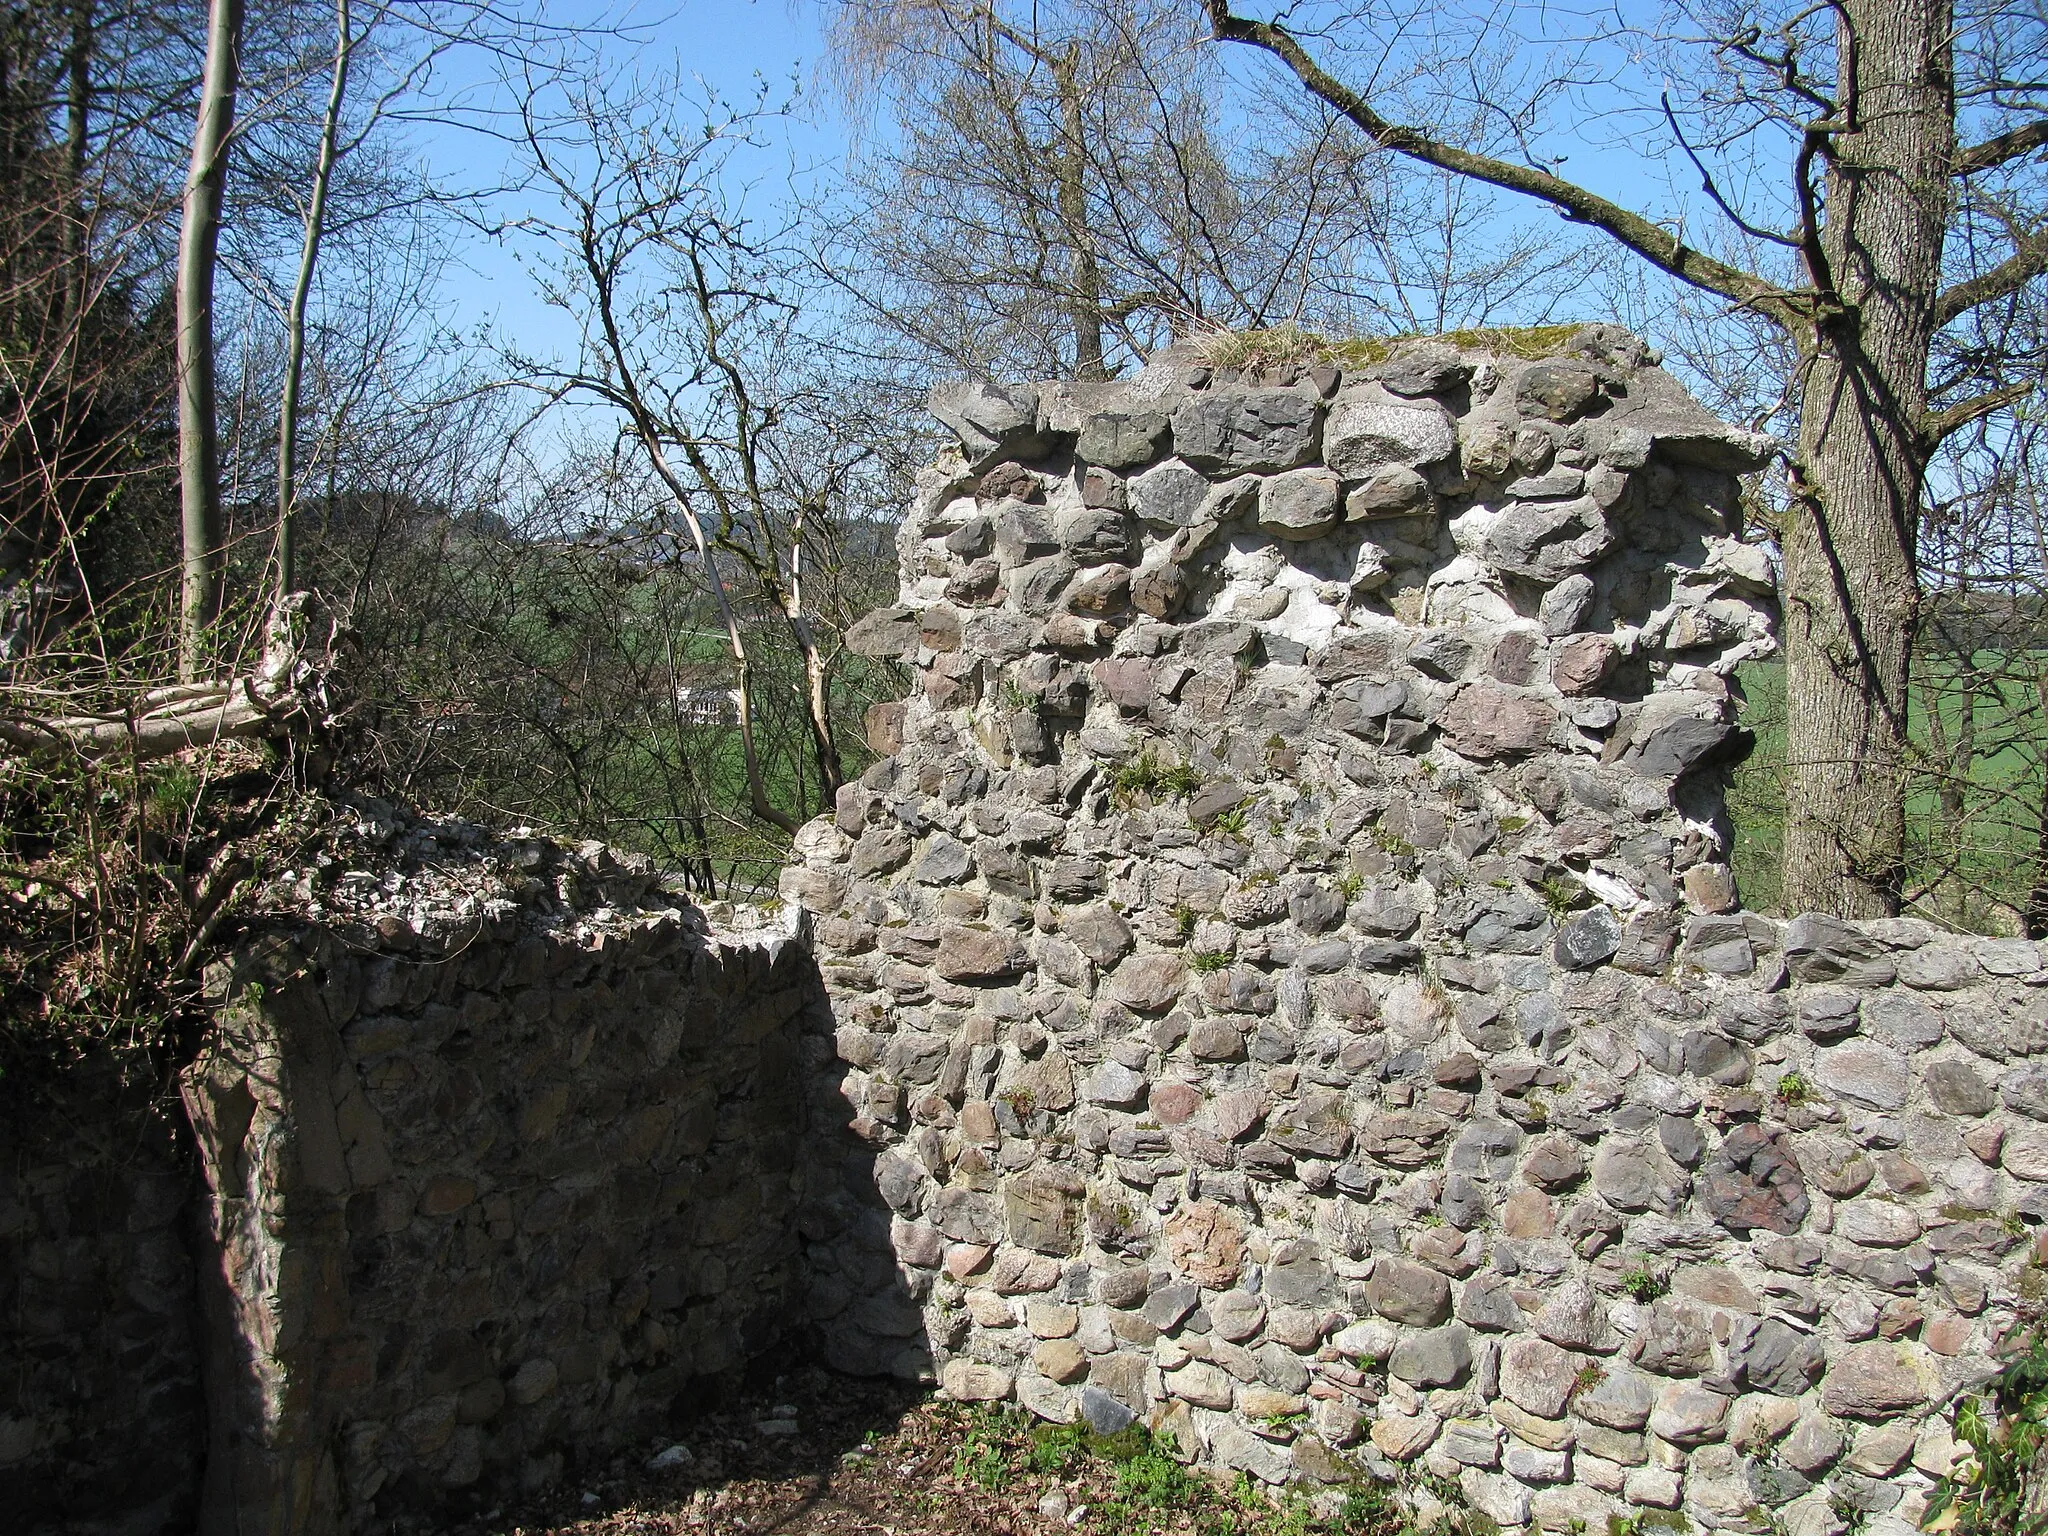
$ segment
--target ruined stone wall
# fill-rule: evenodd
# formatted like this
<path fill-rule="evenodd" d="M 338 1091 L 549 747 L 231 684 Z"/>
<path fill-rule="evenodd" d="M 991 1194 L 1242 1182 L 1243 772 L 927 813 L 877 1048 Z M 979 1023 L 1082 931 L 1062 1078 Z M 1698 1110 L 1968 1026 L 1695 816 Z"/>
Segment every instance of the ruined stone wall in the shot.
<path fill-rule="evenodd" d="M 2031 1241 L 2048 1204 L 2048 993 L 2034 943 L 1949 937 L 1920 922 L 1779 921 L 1735 910 L 1721 793 L 1746 741 L 1735 720 L 1734 667 L 1771 651 L 1772 560 L 1742 537 L 1739 481 L 1770 445 L 1713 421 L 1624 333 L 1588 327 L 1550 357 L 1414 343 L 1377 363 L 1230 376 L 1171 353 L 1121 384 L 942 390 L 934 406 L 962 443 L 923 479 L 901 538 L 902 603 L 857 625 L 852 644 L 911 665 L 913 697 L 869 716 L 881 760 L 801 835 L 783 893 L 814 911 L 853 1134 L 824 1224 L 889 1221 L 893 1275 L 823 1274 L 809 1302 L 841 1364 L 915 1371 L 928 1340 L 947 1392 L 1113 1429 L 1138 1417 L 1203 1461 L 1276 1483 L 1428 1469 L 1507 1530 L 1598 1531 L 1632 1513 L 1720 1530 L 1904 1535 L 1954 1451 L 1938 1409 L 1976 1379 L 2032 1286 Z"/>
<path fill-rule="evenodd" d="M 207 1185 L 204 1233 L 211 1436 L 202 1531 L 266 1534 L 382 1530 L 393 1515 L 454 1514 L 503 1504 L 685 1419 L 762 1353 L 795 1338 L 804 1129 L 800 1035 L 819 1031 L 816 974 L 800 937 L 768 921 L 747 933 L 713 929 L 692 905 L 659 889 L 647 867 L 598 848 L 488 839 L 474 826 L 403 819 L 368 801 L 340 810 L 303 865 L 282 871 L 262 895 L 265 929 L 212 973 L 219 1024 L 182 1081 Z"/>
<path fill-rule="evenodd" d="M 190 1222 L 190 1159 L 177 1134 L 175 1110 L 149 1094 L 88 1072 L 26 1093 L 14 1085 L 0 1111 L 0 1504 L 8 1530 L 75 1531 L 141 1536 L 187 1527 L 197 1506 L 204 1422 Z"/>

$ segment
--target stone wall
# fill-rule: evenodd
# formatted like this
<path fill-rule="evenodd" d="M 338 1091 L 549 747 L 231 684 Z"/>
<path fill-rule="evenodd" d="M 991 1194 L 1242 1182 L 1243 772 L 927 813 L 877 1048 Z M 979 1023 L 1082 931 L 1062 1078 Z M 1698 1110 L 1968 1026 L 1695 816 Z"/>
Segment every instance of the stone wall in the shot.
<path fill-rule="evenodd" d="M 82 1531 L 137 1536 L 188 1527 L 197 1504 L 204 1423 L 190 1223 L 190 1159 L 176 1129 L 175 1107 L 89 1071 L 27 1094 L 13 1084 L 0 1111 L 0 1500 L 9 1529 Z"/>
<path fill-rule="evenodd" d="M 2033 943 L 1949 937 L 1920 922 L 1777 921 L 1735 909 L 1722 790 L 1747 741 L 1735 720 L 1734 667 L 1772 650 L 1772 560 L 1742 538 L 1740 482 L 1770 444 L 1715 422 L 1626 334 L 1595 326 L 1549 357 L 1414 343 L 1373 364 L 1231 376 L 1170 353 L 1127 383 L 942 390 L 934 406 L 962 443 L 923 478 L 901 537 L 902 602 L 857 625 L 852 644 L 911 666 L 914 694 L 869 716 L 881 760 L 800 836 L 783 894 L 815 911 L 854 1146 L 833 1197 L 846 1220 L 868 1189 L 888 1205 L 895 1273 L 812 1287 L 833 1359 L 915 1370 L 928 1340 L 947 1392 L 1113 1429 L 1138 1417 L 1200 1459 L 1277 1484 L 1429 1470 L 1507 1530 L 1601 1531 L 1630 1512 L 1736 1532 L 1903 1534 L 1954 1452 L 1939 1407 L 1988 1371 L 1991 1348 L 2041 1282 L 2031 1260 L 2048 1193 L 2048 973 Z"/>
<path fill-rule="evenodd" d="M 220 1004 L 218 1025 L 182 1082 L 205 1176 L 210 1429 L 203 1530 L 274 1535 L 383 1529 L 391 1518 L 498 1506 L 687 1417 L 764 1352 L 794 1338 L 804 1131 L 800 1033 L 821 1031 L 816 974 L 801 938 L 770 921 L 749 932 L 715 931 L 693 906 L 660 890 L 644 863 L 534 840 L 498 842 L 463 824 L 406 821 L 368 800 L 341 812 L 301 866 L 284 870 L 262 896 L 266 928 L 208 977 Z"/>
<path fill-rule="evenodd" d="M 2048 1165 L 2048 964 L 2033 943 L 1737 910 L 1722 790 L 1742 750 L 1733 669 L 1772 650 L 1772 562 L 1742 537 L 1739 481 L 1770 445 L 1712 420 L 1624 333 L 1589 327 L 1543 358 L 1422 342 L 1368 364 L 1230 377 L 1170 353 L 1126 383 L 940 392 L 961 447 L 925 476 L 901 536 L 902 602 L 855 627 L 856 647 L 909 664 L 916 690 L 868 719 L 881 760 L 799 836 L 779 912 L 697 911 L 631 858 L 400 814 L 373 799 L 304 806 L 245 943 L 207 975 L 219 1022 L 179 1080 L 190 1138 L 159 1105 L 89 1092 L 0 1148 L 0 1490 L 36 1530 L 265 1533 L 371 1532 L 502 1502 L 640 1442 L 779 1349 L 1111 1430 L 1140 1419 L 1203 1463 L 1283 1484 L 1434 1473 L 1507 1530 L 1594 1531 L 1631 1512 L 1717 1530 L 1903 1536 L 1954 1452 L 1942 1413 L 2040 1293 Z"/>

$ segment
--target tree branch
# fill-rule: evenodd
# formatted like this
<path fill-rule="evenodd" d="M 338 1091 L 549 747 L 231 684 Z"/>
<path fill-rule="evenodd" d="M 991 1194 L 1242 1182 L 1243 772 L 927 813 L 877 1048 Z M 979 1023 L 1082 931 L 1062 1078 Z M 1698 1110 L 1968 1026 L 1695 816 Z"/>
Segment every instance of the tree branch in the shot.
<path fill-rule="evenodd" d="M 1952 173 L 1959 178 L 1989 170 L 2048 146 L 2048 119 L 2038 119 L 1957 152 Z"/>
<path fill-rule="evenodd" d="M 1985 393 L 1938 411 L 1929 413 L 1921 420 L 1920 435 L 1924 448 L 1930 453 L 1948 436 L 1986 415 L 2024 399 L 2034 392 L 2033 383 L 2021 383 Z"/>
<path fill-rule="evenodd" d="M 1671 105 L 1669 91 L 1660 94 L 1660 103 L 1670 130 L 1701 178 L 1701 189 L 1729 220 L 1744 233 L 1758 240 L 1796 250 L 1801 248 L 1801 240 L 1750 224 L 1722 194 L 1709 169 L 1684 134 Z"/>
<path fill-rule="evenodd" d="M 0 715 L 0 748 L 30 758 L 75 754 L 91 758 L 122 751 L 143 762 L 230 739 L 274 738 L 312 729 L 326 714 L 324 695 L 342 633 L 325 615 L 307 613 L 308 599 L 302 592 L 277 603 L 269 620 L 263 657 L 253 672 L 229 681 L 177 685 L 141 693 L 116 712 L 46 716 L 11 712 Z M 307 631 L 313 621 L 328 622 L 328 632 L 317 648 L 309 645 Z"/>
<path fill-rule="evenodd" d="M 1936 308 L 1937 325 L 1946 325 L 1972 309 L 2015 292 L 2048 269 L 2048 225 L 2020 238 L 2013 255 L 1987 271 L 1957 284 L 1939 296 Z"/>
<path fill-rule="evenodd" d="M 1548 172 L 1464 150 L 1382 117 L 1365 98 L 1322 69 L 1291 33 L 1280 26 L 1233 15 L 1228 0 L 1207 0 L 1213 29 L 1218 40 L 1245 44 L 1271 53 L 1290 69 L 1305 88 L 1363 129 L 1378 145 L 1453 173 L 1549 203 L 1569 220 L 1595 227 L 1668 274 L 1761 314 L 1789 330 L 1803 326 L 1822 307 L 1821 296 L 1811 291 L 1788 291 L 1756 275 L 1685 246 L 1681 239 L 1640 215 Z"/>

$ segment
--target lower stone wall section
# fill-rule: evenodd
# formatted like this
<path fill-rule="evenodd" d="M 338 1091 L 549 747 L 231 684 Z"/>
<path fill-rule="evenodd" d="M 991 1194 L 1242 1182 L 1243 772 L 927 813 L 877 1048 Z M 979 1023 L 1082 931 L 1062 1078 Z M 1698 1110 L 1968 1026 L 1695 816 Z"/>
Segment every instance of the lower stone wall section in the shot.
<path fill-rule="evenodd" d="M 183 1085 L 207 1180 L 208 1300 L 215 1355 L 204 1530 L 275 1533 L 377 1530 L 395 1513 L 448 1512 L 554 1482 L 572 1468 L 655 1432 L 784 1338 L 795 1312 L 803 1118 L 799 1033 L 821 1000 L 805 945 L 787 933 L 720 941 L 692 910 L 600 914 L 599 925 L 540 921 L 532 906 L 416 932 L 403 922 L 272 931 L 217 973 L 220 1025 Z"/>
<path fill-rule="evenodd" d="M 2048 956 L 2031 941 L 1954 936 L 1917 921 L 1774 920 L 1738 910 L 1724 788 L 1743 752 L 1740 670 L 1775 647 L 1772 553 L 1745 533 L 1740 476 L 1764 464 L 1770 444 L 1717 422 L 1621 332 L 1590 326 L 1538 351 L 1467 335 L 1242 372 L 1169 350 L 1130 380 L 940 390 L 934 409 L 960 440 L 922 476 L 901 530 L 899 600 L 848 630 L 849 647 L 906 665 L 908 696 L 869 712 L 876 762 L 798 837 L 781 892 L 813 912 L 839 1062 L 815 1099 L 853 1138 L 835 1193 L 841 1216 L 890 1235 L 893 1274 L 833 1273 L 807 1297 L 838 1361 L 911 1372 L 930 1349 L 946 1392 L 1110 1430 L 1140 1419 L 1195 1461 L 1281 1486 L 1379 1475 L 1459 1493 L 1504 1530 L 1707 1529 L 1792 1536 L 1907 1536 L 1955 1454 L 1946 1410 L 2041 1299 L 2048 1194 Z"/>
<path fill-rule="evenodd" d="M 143 1536 L 189 1528 L 198 1501 L 204 1422 L 193 1260 L 189 1239 L 191 1159 L 176 1130 L 175 1106 L 87 1073 L 33 1095 L 15 1094 L 0 1109 L 0 1504 L 7 1529 L 27 1533 L 86 1532 Z"/>
<path fill-rule="evenodd" d="M 1683 1528 L 1820 1536 L 1906 1536 L 1956 1454 L 1944 1409 L 1994 1370 L 1994 1350 L 2040 1296 L 2048 1169 L 2048 979 L 2039 945 L 1949 937 L 1920 923 L 1702 916 L 1674 924 L 1678 944 L 1575 947 L 1605 908 L 1535 914 L 1523 931 L 1383 955 L 1343 876 L 1385 850 L 1366 833 L 1302 859 L 1346 801 L 1289 802 L 1292 871 L 1232 835 L 1195 833 L 1182 812 L 1083 796 L 1027 871 L 1036 902 L 972 878 L 924 878 L 969 818 L 910 793 L 887 870 L 853 878 L 819 934 L 847 1075 L 840 1115 L 868 1145 L 872 1183 L 893 1211 L 894 1293 L 918 1296 L 945 1391 L 1111 1431 L 1138 1419 L 1198 1460 L 1280 1485 L 1434 1473 L 1505 1530 L 1605 1531 L 1611 1519 L 1668 1516 Z M 813 860 L 792 884 L 835 885 L 874 836 L 888 772 L 915 784 L 915 760 L 885 768 L 802 841 Z M 861 1309 L 831 1296 L 839 1356 L 882 1364 L 900 1355 L 900 1323 L 860 1340 Z"/>

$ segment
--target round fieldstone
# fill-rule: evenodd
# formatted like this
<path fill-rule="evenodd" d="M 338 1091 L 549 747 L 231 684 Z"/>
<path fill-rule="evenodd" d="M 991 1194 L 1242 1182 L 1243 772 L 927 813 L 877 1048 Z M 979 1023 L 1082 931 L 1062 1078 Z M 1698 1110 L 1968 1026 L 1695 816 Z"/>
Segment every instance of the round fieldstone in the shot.
<path fill-rule="evenodd" d="M 1501 1347 L 1499 1385 L 1503 1396 L 1529 1412 L 1543 1418 L 1561 1418 L 1572 1395 L 1579 1369 L 1579 1358 L 1545 1339 L 1525 1336 L 1511 1339 Z"/>
<path fill-rule="evenodd" d="M 1657 1386 L 1655 1379 L 1640 1371 L 1610 1363 L 1605 1365 L 1599 1380 L 1572 1395 L 1571 1404 L 1574 1414 L 1588 1422 L 1616 1430 L 1630 1432 L 1642 1429 L 1647 1423 L 1655 1405 Z"/>
<path fill-rule="evenodd" d="M 1937 1061 L 1924 1068 L 1923 1079 L 1936 1108 L 1945 1114 L 1975 1118 L 1986 1115 L 1996 1107 L 1997 1099 L 1990 1086 L 1971 1064 L 1961 1061 Z"/>
<path fill-rule="evenodd" d="M 1315 538 L 1331 530 L 1339 520 L 1343 486 L 1335 474 L 1323 469 L 1301 469 L 1268 477 L 1260 486 L 1258 505 L 1259 528 L 1281 539 L 1300 540 Z"/>
<path fill-rule="evenodd" d="M 1186 966 L 1179 954 L 1159 953 L 1132 957 L 1119 966 L 1110 979 L 1106 994 L 1139 1013 L 1163 1013 L 1179 996 L 1186 983 Z"/>
<path fill-rule="evenodd" d="M 1671 1444 L 1689 1448 L 1721 1439 L 1730 1398 L 1694 1382 L 1673 1380 L 1660 1389 L 1648 1423 L 1651 1432 Z"/>
<path fill-rule="evenodd" d="M 1912 1086 L 1905 1059 L 1897 1050 L 1872 1040 L 1858 1039 L 1816 1052 L 1815 1078 L 1823 1091 L 1869 1109 L 1896 1110 L 1905 1106 Z"/>
<path fill-rule="evenodd" d="M 1461 686 L 1436 723 L 1450 746 L 1464 756 L 1488 759 L 1531 752 L 1547 744 L 1557 713 L 1541 700 L 1487 679 Z"/>
<path fill-rule="evenodd" d="M 1377 1262 L 1366 1287 L 1368 1300 L 1376 1313 L 1392 1320 L 1418 1327 L 1433 1327 L 1449 1318 L 1451 1310 L 1450 1282 L 1439 1272 L 1401 1257 L 1384 1257 Z"/>
<path fill-rule="evenodd" d="M 1692 1179 L 1659 1149 L 1642 1143 L 1612 1141 L 1604 1142 L 1594 1156 L 1593 1179 L 1595 1189 L 1608 1204 L 1621 1211 L 1637 1212 L 1655 1209 L 1665 1214 L 1674 1214 L 1690 1191 Z"/>
<path fill-rule="evenodd" d="M 1381 469 L 1349 493 L 1345 501 L 1345 515 L 1352 520 L 1413 516 L 1432 511 L 1435 504 L 1434 494 L 1426 478 L 1415 470 L 1403 465 L 1393 465 Z"/>
<path fill-rule="evenodd" d="M 1240 1290 L 1225 1291 L 1205 1304 L 1213 1332 L 1232 1343 L 1243 1342 L 1259 1333 L 1266 1319 L 1266 1304 L 1259 1296 Z"/>
<path fill-rule="evenodd" d="M 1821 1394 L 1826 1411 L 1840 1417 L 1880 1421 L 1920 1408 L 1939 1388 L 1939 1374 L 1930 1363 L 1925 1362 L 1909 1344 L 1873 1341 L 1852 1346 L 1835 1360 L 1828 1371 Z"/>
<path fill-rule="evenodd" d="M 1701 1172 L 1700 1195 L 1709 1212 L 1726 1228 L 1744 1238 L 1757 1228 L 1786 1235 L 1798 1231 L 1811 1208 L 1802 1175 L 1784 1135 L 1774 1137 L 1752 1123 L 1732 1128 Z"/>
<path fill-rule="evenodd" d="M 1431 400 L 1404 399 L 1372 384 L 1338 399 L 1330 408 L 1323 435 L 1324 459 L 1331 469 L 1348 480 L 1363 480 L 1390 464 L 1416 468 L 1450 459 L 1457 449 L 1457 430 L 1448 411 Z"/>
<path fill-rule="evenodd" d="M 1445 1388 L 1457 1386 L 1470 1374 L 1472 1363 L 1469 1334 L 1463 1325 L 1454 1324 L 1403 1334 L 1388 1361 L 1389 1374 L 1414 1386 L 1425 1388 Z"/>
<path fill-rule="evenodd" d="M 1619 949 L 1622 938 L 1622 926 L 1616 914 L 1605 905 L 1597 905 L 1571 918 L 1561 926 L 1553 942 L 1552 953 L 1558 964 L 1569 970 L 1584 970 L 1600 965 L 1614 956 Z"/>

